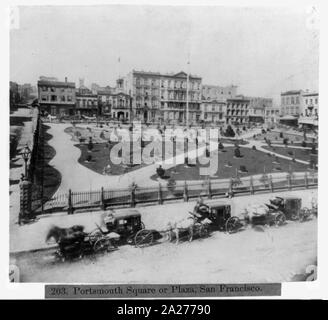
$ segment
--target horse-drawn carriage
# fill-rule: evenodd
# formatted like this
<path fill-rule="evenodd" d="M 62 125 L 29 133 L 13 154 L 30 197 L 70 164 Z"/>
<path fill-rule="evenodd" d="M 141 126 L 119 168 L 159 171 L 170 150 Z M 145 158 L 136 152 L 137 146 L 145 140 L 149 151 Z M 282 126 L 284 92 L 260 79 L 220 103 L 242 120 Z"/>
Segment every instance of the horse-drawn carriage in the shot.
<path fill-rule="evenodd" d="M 85 255 L 93 253 L 97 253 L 105 251 L 109 251 L 115 248 L 112 242 L 116 239 L 116 235 L 112 233 L 104 234 L 100 233 L 97 229 L 87 234 L 84 230 L 84 226 L 79 225 L 75 225 L 69 228 L 62 228 L 55 226 L 51 227 L 46 237 L 46 242 L 53 238 L 58 245 L 58 251 L 57 249 L 54 255 L 64 261 L 67 259 L 77 258 L 81 258 Z"/>
<path fill-rule="evenodd" d="M 115 211 L 111 210 L 105 213 L 103 217 L 103 221 L 107 231 L 103 231 L 100 227 L 99 229 L 102 234 L 115 233 L 119 235 L 118 244 L 132 244 L 138 247 L 142 247 L 151 245 L 155 241 L 162 237 L 158 231 L 145 229 L 145 227 L 141 219 L 141 214 L 135 209 L 131 209 L 121 213 L 116 213 Z"/>
<path fill-rule="evenodd" d="M 307 207 L 302 208 L 302 199 L 295 197 L 276 197 L 270 200 L 270 204 L 266 205 L 274 211 L 279 211 L 283 213 L 287 220 L 298 220 L 302 222 L 309 220 L 312 215 L 317 215 L 317 207 L 312 204 L 312 209 L 306 208 Z"/>

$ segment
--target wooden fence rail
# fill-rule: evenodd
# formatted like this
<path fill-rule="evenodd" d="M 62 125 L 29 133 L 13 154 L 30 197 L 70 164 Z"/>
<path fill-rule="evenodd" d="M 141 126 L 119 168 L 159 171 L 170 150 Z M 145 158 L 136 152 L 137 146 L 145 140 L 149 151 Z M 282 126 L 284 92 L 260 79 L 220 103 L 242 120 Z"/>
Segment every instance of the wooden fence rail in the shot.
<path fill-rule="evenodd" d="M 159 182 L 158 187 L 140 187 L 125 189 L 103 189 L 85 192 L 74 192 L 70 190 L 66 193 L 58 194 L 45 204 L 43 212 L 38 211 L 35 213 L 40 214 L 50 212 L 66 211 L 71 215 L 77 210 L 99 208 L 103 210 L 112 207 L 134 207 L 138 205 L 153 203 L 161 205 L 165 203 L 177 201 L 188 201 L 196 198 L 200 196 L 210 199 L 238 195 L 252 195 L 258 193 L 311 188 L 318 186 L 318 176 L 316 172 L 308 173 L 288 173 L 284 178 L 280 177 L 273 177 L 270 175 L 263 175 L 259 180 L 252 177 L 239 179 L 221 180 L 210 180 L 199 182 L 188 182 L 186 181 L 178 182 L 173 186 L 169 186 Z"/>

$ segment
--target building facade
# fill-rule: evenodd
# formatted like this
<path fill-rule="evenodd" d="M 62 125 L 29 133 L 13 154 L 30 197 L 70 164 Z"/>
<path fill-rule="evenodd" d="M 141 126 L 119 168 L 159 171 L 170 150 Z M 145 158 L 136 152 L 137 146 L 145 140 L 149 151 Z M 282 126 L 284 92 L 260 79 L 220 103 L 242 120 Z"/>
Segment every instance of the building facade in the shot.
<path fill-rule="evenodd" d="M 302 113 L 301 111 L 302 116 L 314 116 L 318 117 L 319 96 L 320 95 L 316 92 L 311 92 L 307 91 L 303 93 L 303 98 Z"/>
<path fill-rule="evenodd" d="M 84 85 L 84 79 L 79 79 L 79 87 L 76 91 L 76 115 L 81 116 L 85 115 L 86 116 L 96 116 L 99 114 L 98 109 L 98 98 L 97 94 L 93 94 L 91 90 Z"/>
<path fill-rule="evenodd" d="M 205 122 L 216 124 L 223 124 L 226 122 L 226 118 L 227 104 L 225 101 L 221 101 L 217 100 L 213 99 L 215 100 L 207 100 L 202 102 L 201 107 L 201 120 Z"/>
<path fill-rule="evenodd" d="M 228 99 L 232 99 L 236 97 L 237 93 L 237 89 L 238 87 L 233 85 L 227 86 L 206 85 L 202 85 L 202 99 L 205 100 L 214 100 L 225 101 Z"/>
<path fill-rule="evenodd" d="M 280 107 L 276 107 L 272 106 L 265 109 L 265 123 L 270 124 L 275 124 L 279 122 L 280 112 Z"/>
<path fill-rule="evenodd" d="M 301 115 L 303 107 L 302 106 L 303 91 L 301 90 L 290 90 L 292 91 L 288 91 L 281 93 L 281 111 L 283 116 L 293 116 L 297 117 Z"/>
<path fill-rule="evenodd" d="M 189 123 L 200 121 L 201 107 L 201 78 L 199 77 L 190 75 L 188 81 L 186 72 L 180 72 L 176 74 L 165 74 L 150 72 L 137 71 L 133 70 L 126 78 L 126 93 L 132 96 L 132 101 L 133 118 L 145 122 L 158 122 L 158 121 L 170 123 L 184 123 L 187 119 L 187 80 L 189 84 L 188 89 L 188 119 Z"/>
<path fill-rule="evenodd" d="M 239 95 L 232 99 L 227 99 L 227 105 L 226 122 L 229 124 L 243 124 L 248 122 L 249 118 L 249 110 L 250 100 L 242 95 Z"/>
<path fill-rule="evenodd" d="M 248 97 L 249 101 L 249 108 L 248 117 L 249 117 L 248 121 L 251 123 L 263 123 L 265 122 L 266 112 L 267 109 L 272 109 L 273 105 L 273 101 L 271 98 L 255 97 Z"/>
<path fill-rule="evenodd" d="M 312 92 L 306 91 L 303 95 L 303 104 L 302 113 L 298 120 L 298 124 L 301 126 L 316 129 L 318 128 L 319 115 L 318 111 L 319 107 L 319 94 L 316 92 Z"/>
<path fill-rule="evenodd" d="M 55 78 L 49 78 L 41 77 L 37 84 L 38 90 L 38 99 L 40 107 L 41 112 L 45 112 L 54 116 L 67 116 L 75 114 L 76 94 L 75 89 L 75 82 L 68 82 L 66 77 L 64 81 L 59 81 Z"/>

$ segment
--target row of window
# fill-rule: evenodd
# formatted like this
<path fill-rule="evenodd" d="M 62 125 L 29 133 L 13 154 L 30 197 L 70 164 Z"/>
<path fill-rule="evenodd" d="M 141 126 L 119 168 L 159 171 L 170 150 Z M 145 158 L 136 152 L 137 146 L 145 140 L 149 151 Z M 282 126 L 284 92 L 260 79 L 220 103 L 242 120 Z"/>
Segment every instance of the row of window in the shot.
<path fill-rule="evenodd" d="M 135 77 L 135 83 L 137 87 L 140 86 L 147 86 L 156 87 L 160 85 L 162 88 L 181 89 L 186 89 L 187 87 L 187 81 L 183 80 L 159 80 L 148 78 L 141 78 L 137 77 L 136 79 Z M 201 86 L 200 82 L 193 81 L 189 81 L 189 89 L 194 90 L 200 90 Z"/>
<path fill-rule="evenodd" d="M 42 86 L 41 89 L 44 92 L 56 92 L 56 87 L 52 87 Z M 66 91 L 70 93 L 74 92 L 72 88 L 57 88 L 57 91 L 61 92 L 65 92 Z"/>
<path fill-rule="evenodd" d="M 73 101 L 73 97 L 69 95 L 67 96 L 61 95 L 63 96 L 51 95 L 41 95 L 41 101 L 45 101 L 58 102 L 71 102 Z"/>
<path fill-rule="evenodd" d="M 300 103 L 300 99 L 299 96 L 294 97 L 296 96 L 288 97 L 289 96 L 285 97 L 282 97 L 282 105 L 298 104 Z"/>
<path fill-rule="evenodd" d="M 223 111 L 223 107 L 220 105 L 221 106 L 213 105 L 209 105 L 205 104 L 204 107 L 204 111 L 214 111 L 221 112 Z"/>
<path fill-rule="evenodd" d="M 299 107 L 286 107 L 285 112 L 286 110 L 286 114 L 292 115 L 297 114 L 299 114 Z"/>
<path fill-rule="evenodd" d="M 318 102 L 318 98 L 312 99 L 313 98 L 309 99 L 305 99 L 306 106 L 307 105 L 313 105 L 313 100 L 314 102 L 317 106 Z"/>
<path fill-rule="evenodd" d="M 234 104 L 234 103 L 232 104 L 228 103 L 227 106 L 229 108 L 244 108 L 244 109 L 248 107 L 248 104 Z"/>

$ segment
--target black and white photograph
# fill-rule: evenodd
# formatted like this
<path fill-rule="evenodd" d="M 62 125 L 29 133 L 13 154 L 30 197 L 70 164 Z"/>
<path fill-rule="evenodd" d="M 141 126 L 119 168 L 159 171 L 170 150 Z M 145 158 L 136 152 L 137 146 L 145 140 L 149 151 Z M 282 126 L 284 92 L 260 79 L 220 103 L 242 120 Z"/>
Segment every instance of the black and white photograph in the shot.
<path fill-rule="evenodd" d="M 142 284 L 217 284 L 276 283 L 316 281 L 318 265 L 318 223 L 319 85 L 319 12 L 317 7 L 309 5 L 269 6 L 102 4 L 68 5 L 18 5 L 10 8 L 8 105 L 10 129 L 9 150 L 9 277 L 11 282 L 27 283 Z"/>

